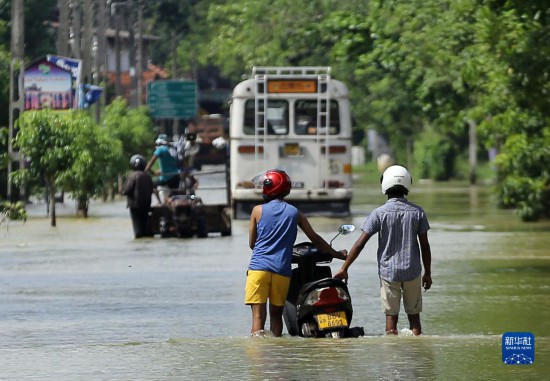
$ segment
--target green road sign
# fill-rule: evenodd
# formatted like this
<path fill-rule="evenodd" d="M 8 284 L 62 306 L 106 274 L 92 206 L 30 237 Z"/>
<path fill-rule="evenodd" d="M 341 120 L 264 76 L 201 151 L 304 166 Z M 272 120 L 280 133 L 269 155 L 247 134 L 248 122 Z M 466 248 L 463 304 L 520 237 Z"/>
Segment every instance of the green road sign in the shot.
<path fill-rule="evenodd" d="M 147 84 L 147 103 L 152 113 L 154 119 L 182 119 L 191 118 L 195 116 L 197 112 L 197 87 L 195 82 L 191 81 L 169 80 L 160 80 L 156 81 L 152 81 Z"/>

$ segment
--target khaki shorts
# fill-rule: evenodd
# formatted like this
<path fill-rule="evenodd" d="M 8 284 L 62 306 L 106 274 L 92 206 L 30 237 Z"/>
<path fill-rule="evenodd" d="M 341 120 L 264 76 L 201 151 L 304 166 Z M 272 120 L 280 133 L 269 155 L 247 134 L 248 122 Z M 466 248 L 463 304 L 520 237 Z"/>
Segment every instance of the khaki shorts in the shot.
<path fill-rule="evenodd" d="M 390 282 L 380 278 L 380 291 L 382 306 L 386 315 L 399 315 L 401 299 L 402 297 L 405 312 L 409 315 L 419 314 L 422 310 L 422 297 L 421 288 L 422 276 L 420 276 L 411 281 L 399 282 Z"/>
<path fill-rule="evenodd" d="M 271 305 L 278 306 L 284 306 L 290 284 L 290 277 L 284 276 L 266 271 L 248 270 L 245 293 L 245 304 L 265 304 L 269 298 L 269 300 Z"/>

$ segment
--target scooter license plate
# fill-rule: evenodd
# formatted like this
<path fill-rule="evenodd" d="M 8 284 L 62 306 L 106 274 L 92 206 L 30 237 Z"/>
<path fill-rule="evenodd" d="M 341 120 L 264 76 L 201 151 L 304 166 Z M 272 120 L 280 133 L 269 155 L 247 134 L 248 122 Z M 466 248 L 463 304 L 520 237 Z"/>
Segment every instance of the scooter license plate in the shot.
<path fill-rule="evenodd" d="M 347 319 L 344 311 L 337 312 L 325 314 L 321 314 L 315 315 L 318 323 L 319 329 L 325 329 L 334 328 L 347 327 L 348 325 Z"/>

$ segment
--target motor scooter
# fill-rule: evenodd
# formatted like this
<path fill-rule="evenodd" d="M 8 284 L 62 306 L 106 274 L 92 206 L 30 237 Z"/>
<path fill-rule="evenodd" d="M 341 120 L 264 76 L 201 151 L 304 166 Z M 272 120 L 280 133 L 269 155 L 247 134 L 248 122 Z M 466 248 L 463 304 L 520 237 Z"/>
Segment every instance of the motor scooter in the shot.
<path fill-rule="evenodd" d="M 350 328 L 353 313 L 352 302 L 347 285 L 341 280 L 332 278 L 331 268 L 327 264 L 331 262 L 333 258 L 329 253 L 322 252 L 310 242 L 304 242 L 294 245 L 292 258 L 293 268 L 289 290 L 283 313 L 283 318 L 289 334 L 293 336 L 312 337 L 326 337 L 339 338 L 364 336 L 364 331 L 362 327 Z M 330 242 L 332 247 L 332 241 L 341 234 L 346 236 L 355 230 L 355 225 L 345 224 L 339 227 L 338 233 Z"/>

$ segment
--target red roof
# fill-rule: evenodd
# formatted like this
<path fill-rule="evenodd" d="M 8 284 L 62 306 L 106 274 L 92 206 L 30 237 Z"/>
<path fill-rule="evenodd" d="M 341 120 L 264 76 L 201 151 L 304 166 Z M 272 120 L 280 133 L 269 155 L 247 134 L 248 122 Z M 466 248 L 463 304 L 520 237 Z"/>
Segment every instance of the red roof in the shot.
<path fill-rule="evenodd" d="M 142 73 L 142 84 L 145 89 L 147 83 L 153 80 L 164 79 L 168 79 L 169 76 L 166 70 L 158 66 L 148 62 L 147 70 Z M 126 71 L 120 73 L 120 79 L 121 89 L 122 95 L 126 98 L 130 97 L 129 96 L 131 84 L 131 78 L 130 73 Z M 108 72 L 108 83 L 115 85 L 116 80 L 116 72 Z"/>

